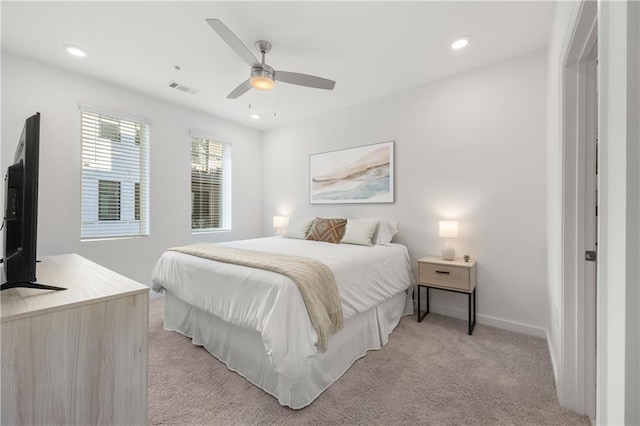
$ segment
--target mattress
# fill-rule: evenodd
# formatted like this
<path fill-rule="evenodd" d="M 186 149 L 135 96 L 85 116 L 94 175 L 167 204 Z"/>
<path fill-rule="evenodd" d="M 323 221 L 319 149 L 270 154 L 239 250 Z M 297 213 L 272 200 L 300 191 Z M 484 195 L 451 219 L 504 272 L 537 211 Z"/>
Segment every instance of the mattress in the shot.
<path fill-rule="evenodd" d="M 230 326 L 257 336 L 269 365 L 282 387 L 285 382 L 291 385 L 306 380 L 312 373 L 319 354 L 316 347 L 317 336 L 311 325 L 303 300 L 295 284 L 286 276 L 268 271 L 214 261 L 167 250 L 156 264 L 153 274 L 153 290 L 166 291 L 185 306 L 196 308 L 200 319 L 203 313 Z M 345 322 L 364 313 L 376 315 L 376 308 L 390 300 L 403 300 L 402 304 L 395 303 L 393 314 L 384 313 L 398 319 L 408 305 L 407 313 L 412 311 L 411 304 L 403 303 L 411 296 L 406 291 L 413 283 L 407 248 L 399 244 L 368 246 L 328 243 L 276 237 L 220 243 L 226 246 L 309 257 L 325 263 L 333 272 L 340 296 Z M 175 327 L 171 328 L 193 337 L 188 327 Z M 287 397 L 283 395 L 279 400 L 286 403 Z M 180 322 L 184 325 L 190 322 L 183 318 Z M 381 333 L 379 324 L 376 332 Z M 391 327 L 387 323 L 383 328 Z"/>

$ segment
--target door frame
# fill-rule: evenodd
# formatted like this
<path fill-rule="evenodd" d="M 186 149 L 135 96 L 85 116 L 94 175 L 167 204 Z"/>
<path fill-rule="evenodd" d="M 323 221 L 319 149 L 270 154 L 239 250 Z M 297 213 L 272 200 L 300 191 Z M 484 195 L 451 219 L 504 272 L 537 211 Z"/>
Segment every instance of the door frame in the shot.
<path fill-rule="evenodd" d="M 596 369 L 595 350 L 596 322 L 596 289 L 585 285 L 586 279 L 592 277 L 592 287 L 596 285 L 595 272 L 591 272 L 585 261 L 585 250 L 596 250 L 588 245 L 589 237 L 586 232 L 589 221 L 585 212 L 588 188 L 586 184 L 588 152 L 585 140 L 598 117 L 588 112 L 597 106 L 597 100 L 588 92 L 596 88 L 589 82 L 590 70 L 594 66 L 591 56 L 597 44 L 597 24 L 598 10 L 596 1 L 589 0 L 579 3 L 575 25 L 571 28 L 563 46 L 562 91 L 562 185 L 561 189 L 562 205 L 561 266 L 562 276 L 560 356 L 558 372 L 558 396 L 562 406 L 595 419 L 595 404 Z"/>

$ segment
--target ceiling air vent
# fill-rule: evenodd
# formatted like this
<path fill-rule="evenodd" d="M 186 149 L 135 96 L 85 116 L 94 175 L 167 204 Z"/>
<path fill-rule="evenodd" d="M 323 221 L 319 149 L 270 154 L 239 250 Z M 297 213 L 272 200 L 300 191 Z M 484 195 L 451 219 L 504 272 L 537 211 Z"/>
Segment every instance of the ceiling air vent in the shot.
<path fill-rule="evenodd" d="M 169 82 L 169 87 L 189 94 L 195 94 L 199 93 L 199 90 L 192 88 L 174 81 Z"/>

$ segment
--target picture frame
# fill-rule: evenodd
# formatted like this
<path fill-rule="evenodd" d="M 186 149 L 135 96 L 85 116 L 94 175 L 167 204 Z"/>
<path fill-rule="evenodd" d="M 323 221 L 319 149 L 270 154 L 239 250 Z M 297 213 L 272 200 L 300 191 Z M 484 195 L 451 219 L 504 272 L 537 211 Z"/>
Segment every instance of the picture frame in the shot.
<path fill-rule="evenodd" d="M 391 203 L 395 202 L 394 185 L 394 141 L 389 141 L 309 155 L 309 204 L 341 204 L 364 203 Z"/>

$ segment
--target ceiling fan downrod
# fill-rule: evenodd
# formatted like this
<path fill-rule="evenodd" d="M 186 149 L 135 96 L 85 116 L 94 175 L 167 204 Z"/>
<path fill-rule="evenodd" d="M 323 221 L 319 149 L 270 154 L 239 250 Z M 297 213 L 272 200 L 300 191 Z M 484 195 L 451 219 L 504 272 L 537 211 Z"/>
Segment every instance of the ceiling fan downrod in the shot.
<path fill-rule="evenodd" d="M 270 52 L 272 45 L 267 41 L 263 40 L 260 40 L 256 41 L 255 46 L 262 56 L 262 64 L 265 64 L 265 59 L 266 53 Z"/>

